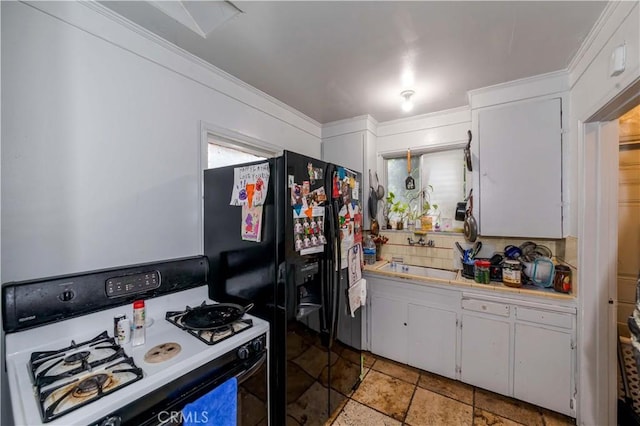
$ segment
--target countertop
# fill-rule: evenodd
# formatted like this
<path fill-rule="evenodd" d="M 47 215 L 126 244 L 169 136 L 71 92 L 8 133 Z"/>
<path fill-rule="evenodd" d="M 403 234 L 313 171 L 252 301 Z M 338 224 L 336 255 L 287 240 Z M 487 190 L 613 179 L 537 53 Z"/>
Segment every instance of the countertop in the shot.
<path fill-rule="evenodd" d="M 519 288 L 514 288 L 506 286 L 501 282 L 492 282 L 489 284 L 481 284 L 469 279 L 463 277 L 459 269 L 456 278 L 452 280 L 414 275 L 407 273 L 399 272 L 381 271 L 378 269 L 389 262 L 385 260 L 381 260 L 372 265 L 365 265 L 364 270 L 365 272 L 383 276 L 410 279 L 417 282 L 444 284 L 465 288 L 471 288 L 486 291 L 496 291 L 511 294 L 518 294 L 560 300 L 565 300 L 570 301 L 575 299 L 575 293 L 568 294 L 556 292 L 553 288 L 544 289 L 531 285 L 524 285 Z"/>

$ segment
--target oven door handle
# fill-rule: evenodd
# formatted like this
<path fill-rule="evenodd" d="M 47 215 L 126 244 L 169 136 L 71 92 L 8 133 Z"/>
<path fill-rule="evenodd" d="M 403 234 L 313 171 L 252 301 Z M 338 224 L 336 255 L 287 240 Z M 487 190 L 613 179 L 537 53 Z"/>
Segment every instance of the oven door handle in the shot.
<path fill-rule="evenodd" d="M 242 371 L 235 375 L 239 385 L 241 384 L 251 377 L 253 374 L 265 364 L 267 356 L 266 352 L 250 367 Z"/>

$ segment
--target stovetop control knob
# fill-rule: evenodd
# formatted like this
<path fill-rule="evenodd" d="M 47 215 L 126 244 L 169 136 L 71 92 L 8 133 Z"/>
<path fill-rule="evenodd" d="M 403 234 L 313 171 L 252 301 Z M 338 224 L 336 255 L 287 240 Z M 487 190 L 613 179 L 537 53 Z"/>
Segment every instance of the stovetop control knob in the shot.
<path fill-rule="evenodd" d="M 100 424 L 100 426 L 120 426 L 121 424 L 121 418 L 118 416 L 110 416 L 103 420 Z"/>
<path fill-rule="evenodd" d="M 264 343 L 259 339 L 255 339 L 251 344 L 253 350 L 257 352 L 259 352 L 263 350 L 264 348 Z"/>
<path fill-rule="evenodd" d="M 241 347 L 240 347 L 237 352 L 237 356 L 242 360 L 244 360 L 248 359 L 250 354 L 249 349 L 245 346 Z"/>

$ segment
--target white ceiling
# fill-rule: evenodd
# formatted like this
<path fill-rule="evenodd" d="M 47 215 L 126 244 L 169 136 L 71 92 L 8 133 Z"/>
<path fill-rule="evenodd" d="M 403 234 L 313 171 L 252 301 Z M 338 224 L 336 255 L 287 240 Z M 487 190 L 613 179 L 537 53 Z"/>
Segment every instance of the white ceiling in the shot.
<path fill-rule="evenodd" d="M 566 68 L 607 3 L 586 1 L 418 2 L 378 1 L 335 2 L 287 1 L 233 2 L 243 11 L 214 30 L 204 38 L 144 1 L 103 2 L 101 3 L 173 43 L 322 123 L 369 114 L 380 122 L 467 105 L 467 90 Z M 409 113 L 402 112 L 400 92 L 408 88 L 415 90 L 415 109 Z M 403 83 L 403 74 L 408 70 L 413 73 L 414 84 Z"/>

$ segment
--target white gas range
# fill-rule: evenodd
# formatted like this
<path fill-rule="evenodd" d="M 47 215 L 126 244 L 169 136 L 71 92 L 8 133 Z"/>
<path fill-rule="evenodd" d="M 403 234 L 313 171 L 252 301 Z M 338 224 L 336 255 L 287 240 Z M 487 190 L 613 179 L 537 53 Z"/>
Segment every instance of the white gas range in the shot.
<path fill-rule="evenodd" d="M 3 288 L 4 325 L 6 332 L 6 361 L 13 416 L 16 425 L 66 425 L 171 424 L 180 420 L 181 409 L 234 376 L 241 385 L 249 378 L 263 388 L 249 391 L 264 399 L 264 423 L 268 415 L 267 386 L 268 322 L 245 313 L 233 326 L 218 328 L 216 333 L 203 329 L 191 330 L 176 322 L 184 312 L 198 311 L 199 306 L 215 304 L 208 298 L 208 285 L 196 285 L 187 281 L 200 276 L 184 272 L 195 265 L 206 273 L 206 257 L 181 260 L 22 283 L 10 283 Z M 109 297 L 109 293 L 127 292 L 121 297 L 162 294 L 145 299 L 147 324 L 144 345 L 134 347 L 131 342 L 119 345 L 114 338 L 114 317 L 120 314 L 132 317 L 131 304 L 108 307 L 119 298 Z M 72 318 L 48 323 L 63 312 Z M 149 272 L 154 272 L 155 282 L 143 283 Z M 84 313 L 93 300 L 95 313 Z M 45 322 L 24 329 L 22 323 Z M 243 412 L 238 407 L 238 421 L 242 423 Z M 76 299 L 80 302 L 75 307 L 69 304 Z M 263 377 L 256 378 L 256 371 L 262 371 Z"/>

